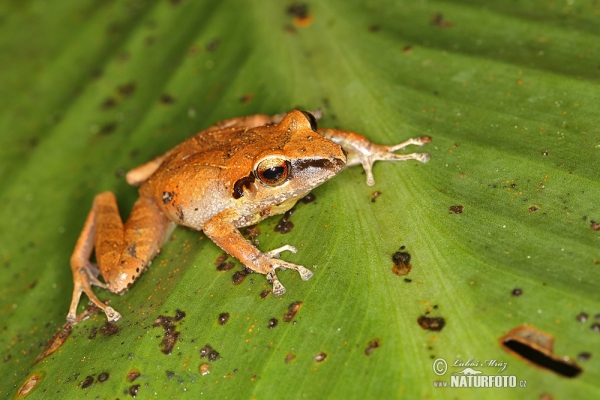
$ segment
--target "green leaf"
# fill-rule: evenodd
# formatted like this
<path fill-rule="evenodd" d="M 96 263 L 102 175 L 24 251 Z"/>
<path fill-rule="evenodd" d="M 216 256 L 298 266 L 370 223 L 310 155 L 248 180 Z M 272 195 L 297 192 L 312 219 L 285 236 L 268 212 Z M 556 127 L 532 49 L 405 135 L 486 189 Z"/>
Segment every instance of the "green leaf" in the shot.
<path fill-rule="evenodd" d="M 307 1 L 308 18 L 294 16 L 289 4 L 275 1 L 32 1 L 6 1 L 0 7 L 0 188 L 0 252 L 3 283 L 0 293 L 0 353 L 0 397 L 15 397 L 28 377 L 39 377 L 28 398 L 128 397 L 178 398 L 187 393 L 222 398 L 540 398 L 595 398 L 599 395 L 600 265 L 600 216 L 600 135 L 598 128 L 600 6 L 593 2 L 502 1 L 483 5 L 476 1 Z M 310 267 L 316 274 L 305 283 L 292 270 L 278 274 L 288 292 L 281 298 L 260 295 L 270 287 L 262 275 L 250 275 L 234 286 L 233 273 L 215 270 L 221 250 L 200 233 L 178 228 L 149 269 L 124 296 L 95 291 L 124 315 L 114 326 L 106 326 L 103 314 L 79 323 L 56 352 L 34 364 L 49 339 L 61 329 L 70 303 L 72 286 L 69 258 L 95 194 L 107 189 L 115 192 L 125 218 L 137 195 L 125 182 L 123 174 L 219 120 L 256 113 L 278 114 L 295 108 L 324 110 L 320 125 L 360 132 L 377 143 L 390 144 L 420 135 L 431 135 L 430 162 L 377 163 L 374 170 L 376 186 L 368 187 L 360 167 L 352 167 L 313 191 L 316 201 L 297 205 L 290 234 L 275 233 L 278 216 L 259 224 L 259 249 L 268 250 L 290 243 L 300 250 L 283 258 Z M 525 324 L 553 337 L 555 365 L 575 363 L 582 372 L 571 378 L 527 362 L 500 346 L 504 335 Z M 449 382 L 468 360 L 483 375 L 515 376 L 517 388 L 435 388 L 434 381 Z M 394 275 L 392 257 L 400 248 L 411 256 L 412 270 L 405 276 Z M 427 330 L 424 317 L 444 318 L 441 331 Z M 432 369 L 438 357 L 449 363 L 447 374 L 438 377 Z M 162 354 L 161 342 L 178 332 L 171 355 Z M 283 320 L 291 303 L 303 302 L 291 323 Z M 206 343 L 220 355 L 201 359 Z M 222 312 L 230 315 L 225 325 L 218 322 Z M 487 366 L 491 359 L 507 368 Z"/>

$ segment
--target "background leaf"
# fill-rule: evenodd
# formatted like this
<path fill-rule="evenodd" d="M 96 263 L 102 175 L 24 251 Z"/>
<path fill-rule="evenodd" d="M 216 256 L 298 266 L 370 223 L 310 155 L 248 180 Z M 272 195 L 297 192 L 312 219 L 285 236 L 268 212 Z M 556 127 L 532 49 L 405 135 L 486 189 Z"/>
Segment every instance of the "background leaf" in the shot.
<path fill-rule="evenodd" d="M 223 398 L 323 397 L 346 398 L 441 397 L 598 398 L 598 383 L 600 232 L 590 229 L 599 218 L 598 54 L 600 7 L 594 2 L 501 1 L 483 5 L 477 1 L 347 1 L 307 2 L 309 16 L 303 20 L 287 9 L 292 4 L 273 1 L 115 1 L 47 2 L 9 0 L 0 5 L 0 151 L 1 203 L 0 248 L 4 284 L 0 291 L 2 396 L 12 398 L 29 376 L 40 376 L 29 398 L 100 396 L 181 397 L 185 393 Z M 179 228 L 150 268 L 124 297 L 96 291 L 122 313 L 117 332 L 106 329 L 102 314 L 77 325 L 60 350 L 36 364 L 32 363 L 50 338 L 61 329 L 70 301 L 72 281 L 68 260 L 95 193 L 114 190 L 124 216 L 129 212 L 137 193 L 124 182 L 123 172 L 152 158 L 217 120 L 255 113 L 278 113 L 297 108 L 325 110 L 321 125 L 359 131 L 375 142 L 389 144 L 425 134 L 433 137 L 430 163 L 376 164 L 374 189 L 366 186 L 360 168 L 351 168 L 315 190 L 316 202 L 297 205 L 292 233 L 274 233 L 277 216 L 260 224 L 259 248 L 266 250 L 290 243 L 301 249 L 284 259 L 316 268 L 314 278 L 304 283 L 290 270 L 279 275 L 289 291 L 281 298 L 259 296 L 268 286 L 263 276 L 250 275 L 239 285 L 232 285 L 232 272 L 217 272 L 215 261 L 222 252 L 199 233 Z M 572 379 L 535 367 L 502 350 L 499 341 L 503 334 L 526 323 L 555 337 L 554 354 L 575 360 L 584 372 Z M 455 361 L 472 359 L 485 374 L 513 375 L 527 388 L 466 390 L 433 388 L 433 381 L 448 380 Z M 173 326 L 180 335 L 170 356 L 160 352 L 165 329 L 152 326 L 159 316 L 182 316 Z M 392 255 L 402 246 L 411 256 L 412 271 L 405 278 L 392 274 Z M 439 333 L 422 329 L 416 321 L 423 315 L 444 318 L 445 325 Z M 438 378 L 431 366 L 438 357 L 451 364 L 448 374 Z M 200 350 L 208 343 L 221 355 L 215 361 L 200 358 Z M 292 323 L 282 321 L 291 302 L 303 301 Z M 481 366 L 487 359 L 507 364 L 506 371 Z M 230 317 L 222 326 L 217 317 L 226 311 Z M 200 375 L 203 363 L 209 364 L 210 374 Z M 460 215 L 449 210 L 452 206 L 463 206 Z"/>

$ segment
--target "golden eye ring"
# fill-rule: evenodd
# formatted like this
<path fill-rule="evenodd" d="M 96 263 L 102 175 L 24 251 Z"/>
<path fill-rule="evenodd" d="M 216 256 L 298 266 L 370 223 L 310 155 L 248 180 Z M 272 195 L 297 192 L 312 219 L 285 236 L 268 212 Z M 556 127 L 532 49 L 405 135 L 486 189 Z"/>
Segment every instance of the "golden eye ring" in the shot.
<path fill-rule="evenodd" d="M 259 162 L 255 169 L 256 177 L 265 185 L 274 187 L 282 184 L 288 179 L 290 172 L 290 165 L 288 161 L 280 157 L 270 157 Z"/>

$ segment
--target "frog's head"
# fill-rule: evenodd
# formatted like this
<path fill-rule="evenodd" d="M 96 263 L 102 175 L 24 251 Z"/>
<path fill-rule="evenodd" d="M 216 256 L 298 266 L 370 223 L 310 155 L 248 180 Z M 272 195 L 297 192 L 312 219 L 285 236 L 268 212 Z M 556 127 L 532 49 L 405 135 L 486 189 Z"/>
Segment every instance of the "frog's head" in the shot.
<path fill-rule="evenodd" d="M 310 113 L 302 111 L 292 111 L 285 116 L 279 124 L 272 126 L 271 136 L 277 138 L 277 142 L 267 148 L 255 158 L 253 173 L 248 179 L 252 179 L 258 190 L 254 196 L 276 203 L 303 196 L 311 190 L 337 174 L 344 168 L 347 160 L 346 155 L 340 145 L 326 139 L 317 132 L 316 118 Z M 245 188 L 239 185 L 240 195 Z M 241 182 L 242 185 L 250 182 Z"/>

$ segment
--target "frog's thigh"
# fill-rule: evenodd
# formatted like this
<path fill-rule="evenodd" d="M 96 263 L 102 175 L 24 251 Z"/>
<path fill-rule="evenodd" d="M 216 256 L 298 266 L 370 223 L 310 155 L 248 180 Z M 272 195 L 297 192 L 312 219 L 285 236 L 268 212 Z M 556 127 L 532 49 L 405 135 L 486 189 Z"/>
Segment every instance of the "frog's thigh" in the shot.
<path fill-rule="evenodd" d="M 119 313 L 99 300 L 91 289 L 92 285 L 106 288 L 113 292 L 120 292 L 139 275 L 161 246 L 168 233 L 168 221 L 153 202 L 148 197 L 141 197 L 136 203 L 129 219 L 124 226 L 120 218 L 114 195 L 110 192 L 103 192 L 95 197 L 94 202 L 71 257 L 71 265 L 74 283 L 74 291 L 67 319 L 72 322 L 76 321 L 76 310 L 82 293 L 86 293 L 91 302 L 104 311 L 109 321 L 117 321 L 120 317 Z M 89 261 L 93 247 L 96 247 L 96 256 L 99 268 Z M 107 284 L 101 282 L 96 278 L 100 272 Z"/>
<path fill-rule="evenodd" d="M 95 240 L 95 250 L 99 268 L 109 290 L 116 293 L 120 293 L 128 288 L 144 270 L 160 249 L 166 237 L 169 223 L 154 201 L 150 197 L 142 196 L 137 200 L 129 217 L 124 226 L 121 220 L 114 195 L 108 191 L 97 196 L 94 205 L 97 209 Z"/>

